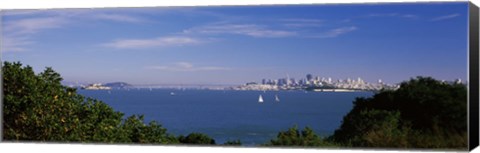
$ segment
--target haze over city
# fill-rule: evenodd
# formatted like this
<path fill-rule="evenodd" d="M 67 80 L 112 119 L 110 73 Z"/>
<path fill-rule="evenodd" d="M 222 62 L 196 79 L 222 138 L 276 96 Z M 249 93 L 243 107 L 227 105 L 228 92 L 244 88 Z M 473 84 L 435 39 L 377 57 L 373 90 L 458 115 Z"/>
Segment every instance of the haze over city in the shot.
<path fill-rule="evenodd" d="M 36 72 L 40 72 L 46 67 L 52 67 L 64 77 L 65 81 L 76 82 L 106 82 L 121 81 L 133 84 L 241 84 L 253 81 L 259 82 L 264 78 L 280 78 L 287 77 L 299 79 L 309 74 L 337 79 L 360 78 L 369 82 L 377 82 L 378 78 L 388 83 L 397 83 L 419 75 L 432 77 L 442 80 L 467 79 L 467 20 L 466 3 L 451 3 L 447 5 L 427 4 L 310 5 L 273 6 L 183 7 L 86 9 L 24 10 L 12 10 L 2 11 L 2 61 L 20 61 L 24 64 L 32 66 Z"/>

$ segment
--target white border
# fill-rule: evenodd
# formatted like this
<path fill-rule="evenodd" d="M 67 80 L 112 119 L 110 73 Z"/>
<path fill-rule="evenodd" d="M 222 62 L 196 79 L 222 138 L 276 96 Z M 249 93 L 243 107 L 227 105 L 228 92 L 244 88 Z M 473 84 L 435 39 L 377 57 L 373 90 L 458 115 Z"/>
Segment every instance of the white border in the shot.
<path fill-rule="evenodd" d="M 221 2 L 213 0 L 176 0 L 174 1 L 150 0 L 65 0 L 2 0 L 0 3 L 0 9 L 37 9 L 60 8 L 93 8 L 116 7 L 141 7 L 164 6 L 200 6 L 239 5 L 263 5 L 296 4 L 334 4 L 357 3 L 377 3 L 381 2 L 396 3 L 400 2 L 404 3 L 409 2 L 438 2 L 467 1 L 465 0 L 222 0 Z M 248 152 L 272 152 L 279 153 L 294 152 L 299 153 L 322 152 L 333 153 L 331 152 L 354 153 L 390 152 L 400 152 L 423 153 L 432 151 L 404 151 L 366 150 L 348 150 L 308 149 L 279 149 L 232 147 L 200 147 L 160 146 L 136 145 L 107 145 L 75 144 L 56 144 L 34 143 L 8 143 L 2 142 L 0 145 L 1 152 L 50 152 L 54 153 L 59 152 L 71 152 L 75 153 L 96 152 L 100 152 L 104 153 L 109 152 L 115 153 L 130 152 L 215 152 L 241 153 Z M 479 0 L 471 0 L 475 5 L 480 6 Z M 478 148 L 473 152 L 480 152 Z"/>

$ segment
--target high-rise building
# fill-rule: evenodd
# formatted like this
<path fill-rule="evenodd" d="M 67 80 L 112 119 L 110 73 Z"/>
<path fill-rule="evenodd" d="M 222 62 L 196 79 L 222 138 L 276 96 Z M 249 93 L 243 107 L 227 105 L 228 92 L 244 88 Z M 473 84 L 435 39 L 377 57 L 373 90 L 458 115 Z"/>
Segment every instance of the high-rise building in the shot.
<path fill-rule="evenodd" d="M 308 74 L 306 75 L 307 81 L 312 81 L 313 77 L 311 74 Z"/>
<path fill-rule="evenodd" d="M 290 85 L 296 85 L 297 83 L 295 79 L 293 78 L 291 78 L 289 79 L 287 84 Z"/>
<path fill-rule="evenodd" d="M 357 79 L 357 84 L 364 84 L 364 82 L 359 76 Z"/>
<path fill-rule="evenodd" d="M 287 78 L 281 78 L 283 79 L 279 79 L 278 84 L 281 86 L 288 85 L 288 81 L 289 82 Z"/>

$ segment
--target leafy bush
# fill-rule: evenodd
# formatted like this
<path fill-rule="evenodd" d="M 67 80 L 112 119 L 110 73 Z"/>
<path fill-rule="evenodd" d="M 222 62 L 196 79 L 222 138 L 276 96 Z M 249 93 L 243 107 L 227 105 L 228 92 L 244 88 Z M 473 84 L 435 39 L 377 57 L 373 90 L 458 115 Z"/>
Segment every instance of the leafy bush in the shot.
<path fill-rule="evenodd" d="M 288 129 L 287 131 L 279 132 L 276 139 L 270 140 L 270 143 L 266 144 L 266 146 L 306 146 L 310 147 L 321 146 L 325 147 L 326 146 L 335 146 L 335 145 L 326 141 L 325 141 L 314 133 L 313 130 L 308 127 L 306 127 L 301 131 L 298 130 L 296 125 L 293 127 Z"/>
<path fill-rule="evenodd" d="M 44 72 L 36 75 L 30 66 L 23 67 L 20 62 L 11 63 L 6 61 L 2 67 L 3 75 L 3 118 L 2 124 L 4 129 L 3 134 L 3 140 L 28 141 L 93 142 L 116 143 L 156 143 L 165 144 L 178 143 L 174 136 L 167 134 L 165 129 L 155 122 L 151 122 L 147 125 L 144 125 L 143 116 L 132 116 L 123 120 L 123 113 L 115 111 L 103 102 L 93 99 L 84 97 L 76 93 L 76 89 L 67 87 L 61 85 L 62 77 L 51 68 L 47 68 Z"/>
<path fill-rule="evenodd" d="M 441 82 L 429 77 L 418 77 L 407 82 L 403 82 L 398 90 L 394 91 L 383 91 L 374 95 L 372 98 L 357 98 L 354 102 L 354 108 L 344 118 L 342 124 L 329 139 L 330 140 L 347 146 L 362 147 L 398 147 L 421 148 L 466 148 L 467 146 L 467 97 L 467 90 L 465 85 L 454 83 L 452 84 Z"/>
<path fill-rule="evenodd" d="M 215 140 L 204 134 L 198 133 L 191 133 L 185 137 L 183 136 L 179 136 L 178 139 L 180 143 L 185 144 L 202 144 L 213 145 L 215 144 Z"/>
<path fill-rule="evenodd" d="M 167 130 L 157 123 L 158 122 L 153 121 L 151 122 L 147 125 L 145 125 L 143 121 L 145 116 L 141 115 L 139 116 L 131 116 L 126 119 L 121 127 L 121 128 L 129 138 L 130 141 L 136 143 L 149 143 L 170 144 L 174 144 L 178 143 L 178 140 L 173 136 L 166 133 Z"/>
<path fill-rule="evenodd" d="M 76 89 L 67 87 L 61 85 L 62 77 L 51 68 L 47 68 L 41 73 L 37 75 L 30 66 L 23 67 L 21 63 L 4 62 L 2 67 L 3 91 L 3 140 L 80 142 L 126 143 L 185 144 L 215 144 L 214 140 L 206 135 L 198 133 L 192 133 L 185 137 L 181 135 L 177 138 L 167 133 L 165 128 L 156 122 L 144 123 L 143 115 L 123 118 L 124 114 L 114 110 L 103 102 L 77 94 Z M 354 102 L 354 108 L 344 117 L 340 128 L 335 131 L 333 135 L 325 139 L 320 138 L 309 128 L 299 131 L 296 126 L 278 134 L 276 138 L 265 145 L 272 146 L 335 146 L 370 147 L 379 147 L 388 148 L 392 147 L 411 148 L 459 148 L 466 149 L 468 144 L 467 121 L 467 90 L 465 85 L 456 83 L 450 84 L 438 81 L 429 77 L 417 77 L 401 84 L 400 89 L 393 91 L 387 90 L 379 92 L 370 98 L 357 98 Z M 241 145 L 240 141 L 228 141 L 223 145 Z"/>
<path fill-rule="evenodd" d="M 232 146 L 238 146 L 242 145 L 241 141 L 239 140 L 234 140 L 232 141 L 228 141 L 223 144 L 223 145 Z"/>

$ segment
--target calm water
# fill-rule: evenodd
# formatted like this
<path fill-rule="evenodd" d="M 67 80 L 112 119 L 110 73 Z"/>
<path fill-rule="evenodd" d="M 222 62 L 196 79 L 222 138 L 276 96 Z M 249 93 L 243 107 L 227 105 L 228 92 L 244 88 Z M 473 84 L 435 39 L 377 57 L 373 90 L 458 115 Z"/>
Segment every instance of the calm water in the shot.
<path fill-rule="evenodd" d="M 284 131 L 295 125 L 301 128 L 308 126 L 318 134 L 324 136 L 332 134 L 339 126 L 343 117 L 352 109 L 354 97 L 363 97 L 372 96 L 372 92 L 315 92 L 293 91 L 231 91 L 209 90 L 193 90 L 157 89 L 151 90 L 147 89 L 133 90 L 113 90 L 109 92 L 104 90 L 78 90 L 83 95 L 99 99 L 110 105 L 116 110 L 123 112 L 128 116 L 135 114 L 144 114 L 146 121 L 156 120 L 171 133 L 177 135 L 181 134 L 185 135 L 192 132 L 198 132 L 207 134 L 215 139 L 218 145 L 226 141 L 240 139 L 244 145 L 263 144 L 276 137 L 279 131 Z M 259 94 L 263 95 L 264 103 L 258 103 Z M 280 102 L 275 102 L 275 95 L 279 96 Z M 174 96 L 170 96 L 170 92 L 175 92 Z"/>

